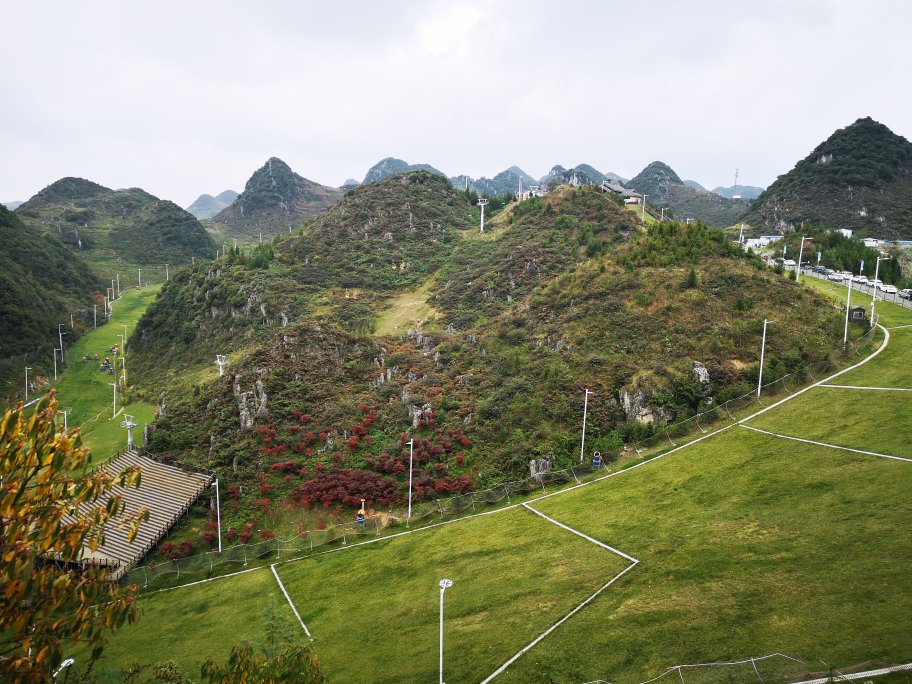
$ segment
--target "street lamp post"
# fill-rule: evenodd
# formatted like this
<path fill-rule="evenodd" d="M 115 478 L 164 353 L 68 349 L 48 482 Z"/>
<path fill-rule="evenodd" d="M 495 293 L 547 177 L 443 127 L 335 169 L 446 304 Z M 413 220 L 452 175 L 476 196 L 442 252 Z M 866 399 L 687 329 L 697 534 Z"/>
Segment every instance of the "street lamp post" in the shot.
<path fill-rule="evenodd" d="M 875 268 L 874 289 L 872 296 L 870 319 L 870 327 L 874 328 L 874 318 L 875 304 L 877 297 L 878 285 L 877 283 L 879 271 L 879 264 L 881 260 L 886 260 L 888 257 L 877 257 Z"/>
<path fill-rule="evenodd" d="M 25 401 L 28 402 L 29 390 L 29 386 L 28 373 L 31 368 L 27 366 L 25 368 Z"/>
<path fill-rule="evenodd" d="M 410 521 L 412 510 L 412 492 L 413 470 L 413 455 L 414 439 L 410 439 L 407 443 L 410 447 L 409 470 L 408 506 L 407 520 L 408 518 Z"/>
<path fill-rule="evenodd" d="M 849 313 L 851 296 L 852 280 L 851 276 L 847 278 L 848 289 L 846 309 L 845 325 L 844 334 L 844 349 L 847 345 L 847 337 L 849 318 Z"/>
<path fill-rule="evenodd" d="M 116 391 L 117 384 L 116 381 L 113 383 L 107 383 L 113 386 L 113 412 L 112 419 L 116 417 L 117 414 L 116 405 L 117 394 Z"/>
<path fill-rule="evenodd" d="M 454 584 L 451 579 L 443 579 L 439 581 L 440 593 L 439 629 L 439 684 L 444 684 L 443 669 L 444 639 L 443 641 L 444 599 L 444 592 Z"/>
<path fill-rule="evenodd" d="M 761 393 L 762 383 L 763 364 L 765 352 L 765 343 L 767 328 L 768 324 L 774 322 L 764 319 L 763 338 L 762 336 L 761 353 L 758 380 L 757 397 L 759 398 Z"/>
<path fill-rule="evenodd" d="M 54 372 L 54 376 L 55 382 L 58 378 L 57 367 L 57 353 L 58 351 L 55 347 L 53 350 Z"/>
<path fill-rule="evenodd" d="M 645 210 L 647 194 L 643 194 L 642 213 L 641 219 L 645 224 Z"/>
<path fill-rule="evenodd" d="M 582 465 L 584 458 L 584 450 L 586 426 L 588 399 L 589 394 L 595 394 L 590 390 L 586 388 L 584 398 L 584 410 L 582 427 L 581 440 L 580 462 Z"/>
<path fill-rule="evenodd" d="M 800 282 L 800 272 L 802 264 L 802 260 L 804 243 L 807 237 L 802 237 L 800 246 L 799 251 L 799 257 L 797 266 L 796 271 L 796 282 Z"/>
<path fill-rule="evenodd" d="M 218 535 L 218 550 L 221 555 L 222 549 L 222 540 L 221 533 L 220 512 L 219 489 L 219 484 L 217 478 L 212 485 L 215 489 L 216 497 L 217 525 Z"/>

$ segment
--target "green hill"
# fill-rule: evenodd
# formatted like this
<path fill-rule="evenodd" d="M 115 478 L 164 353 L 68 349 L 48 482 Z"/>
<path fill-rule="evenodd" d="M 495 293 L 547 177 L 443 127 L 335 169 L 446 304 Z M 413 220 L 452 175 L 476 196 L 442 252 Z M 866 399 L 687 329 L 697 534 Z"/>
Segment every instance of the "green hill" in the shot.
<path fill-rule="evenodd" d="M 258 241 L 260 232 L 265 237 L 289 233 L 289 228 L 295 229 L 308 219 L 319 214 L 338 201 L 344 195 L 342 190 L 321 185 L 297 175 L 283 160 L 272 157 L 249 178 L 243 192 L 229 205 L 212 218 L 210 229 L 221 237 L 250 241 Z"/>
<path fill-rule="evenodd" d="M 831 351 L 826 340 L 839 329 L 840 315 L 814 294 L 773 273 L 703 224 L 652 226 L 647 233 L 618 201 L 594 188 L 565 189 L 506 208 L 483 235 L 477 232 L 477 210 L 443 178 L 427 172 L 414 172 L 355 188 L 337 205 L 294 235 L 250 254 L 237 254 L 178 273 L 140 322 L 132 342 L 134 380 L 166 406 L 153 434 L 152 448 L 186 463 L 217 469 L 241 485 L 257 480 L 266 464 L 293 461 L 302 475 L 274 482 L 277 498 L 291 496 L 293 482 L 319 480 L 324 472 L 360 473 L 402 493 L 401 434 L 410 433 L 427 445 L 419 471 L 436 490 L 458 491 L 525 473 L 530 457 L 554 455 L 559 464 L 573 462 L 584 386 L 598 392 L 589 405 L 591 440 L 607 450 L 740 391 L 755 380 L 763 318 L 776 316 L 782 336 L 767 343 L 778 359 L 772 377 L 821 358 Z M 428 311 L 424 325 L 398 334 L 375 335 L 378 321 L 403 304 Z M 228 379 L 218 378 L 213 355 L 229 355 Z M 247 487 L 237 517 L 250 514 L 255 490 Z"/>
<path fill-rule="evenodd" d="M 802 225 L 822 224 L 828 229 L 852 229 L 858 237 L 870 236 L 886 239 L 912 239 L 912 143 L 868 116 L 834 133 L 759 196 L 742 220 L 759 229 L 782 231 Z"/>
<path fill-rule="evenodd" d="M 203 228 L 193 216 L 170 201 L 159 199 L 140 189 L 113 190 L 84 179 L 70 177 L 59 180 L 45 188 L 18 208 L 16 214 L 26 223 L 53 235 L 85 259 L 102 278 L 110 279 L 117 273 L 125 274 L 143 266 L 164 270 L 164 264 L 177 265 L 191 262 L 192 258 L 212 258 L 216 248 Z"/>
<path fill-rule="evenodd" d="M 23 391 L 25 365 L 33 366 L 33 378 L 49 373 L 53 366 L 52 350 L 58 346 L 58 323 L 64 323 L 68 344 L 72 342 L 74 333 L 70 326 L 70 313 L 78 313 L 79 330 L 92 325 L 93 299 L 104 287 L 82 259 L 75 255 L 55 236 L 29 229 L 16 215 L 0 206 L 0 241 L 5 247 L 0 253 L 0 397 L 9 398 Z"/>
<path fill-rule="evenodd" d="M 714 227 L 725 227 L 733 224 L 748 207 L 747 200 L 732 200 L 711 192 L 690 187 L 665 163 L 658 161 L 652 163 L 628 182 L 625 186 L 647 195 L 647 202 L 657 207 L 668 207 L 672 216 L 682 221 L 688 219 L 700 220 Z"/>

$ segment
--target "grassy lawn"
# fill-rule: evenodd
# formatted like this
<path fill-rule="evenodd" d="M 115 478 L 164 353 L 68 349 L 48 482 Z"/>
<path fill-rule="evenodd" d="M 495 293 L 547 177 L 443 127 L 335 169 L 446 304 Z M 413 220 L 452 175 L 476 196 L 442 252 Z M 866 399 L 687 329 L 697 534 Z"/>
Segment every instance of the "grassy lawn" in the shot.
<path fill-rule="evenodd" d="M 375 334 L 379 336 L 398 335 L 407 333 L 411 329 L 431 325 L 439 318 L 440 313 L 427 302 L 434 284 L 434 279 L 430 278 L 417 288 L 400 294 L 393 298 L 387 309 L 380 314 Z"/>
<path fill-rule="evenodd" d="M 580 682 L 601 678 L 615 682 L 638 682 L 676 664 L 713 661 L 779 652 L 846 665 L 874 658 L 899 663 L 912 659 L 912 638 L 906 600 L 912 591 L 912 511 L 907 504 L 912 471 L 906 463 L 855 455 L 734 429 L 640 469 L 535 505 L 544 512 L 642 560 L 640 565 L 506 671 L 499 682 Z"/>
<path fill-rule="evenodd" d="M 897 456 L 912 457 L 912 425 L 907 418 L 912 415 L 912 393 L 864 391 L 829 388 L 816 388 L 791 401 L 787 411 L 772 411 L 748 422 L 751 426 L 790 436 Z"/>
<path fill-rule="evenodd" d="M 909 359 L 912 354 L 912 328 L 890 331 L 891 338 L 890 343 L 875 359 L 859 368 L 845 374 L 834 380 L 834 384 L 871 386 L 882 387 L 897 387 L 912 388 L 912 364 Z M 883 394 L 883 398 L 888 400 L 893 395 Z"/>
<path fill-rule="evenodd" d="M 895 304 L 878 299 L 875 308 L 875 312 L 881 324 L 887 327 L 912 324 L 912 309 L 908 309 Z M 847 285 L 818 279 L 813 277 L 802 276 L 801 283 L 813 288 L 827 295 L 843 307 L 847 297 Z M 852 306 L 860 305 L 865 307 L 869 313 L 872 297 L 857 290 L 853 287 L 851 297 Z"/>
<path fill-rule="evenodd" d="M 643 213 L 641 205 L 625 204 L 625 207 L 630 211 L 643 220 Z M 652 225 L 658 223 L 658 220 L 647 212 L 645 214 L 645 225 Z"/>
<path fill-rule="evenodd" d="M 479 682 L 521 648 L 628 565 L 628 561 L 546 521 L 524 509 L 516 509 L 394 539 L 276 567 L 316 641 L 315 648 L 331 682 L 435 682 L 437 671 L 439 579 L 452 578 L 455 586 L 446 592 L 445 629 L 447 649 L 446 682 Z"/>
<path fill-rule="evenodd" d="M 81 359 L 87 354 L 98 354 L 100 359 L 111 355 L 106 351 L 115 344 L 120 345 L 125 325 L 128 339 L 138 320 L 157 295 L 161 286 L 151 286 L 146 288 L 126 290 L 121 299 L 114 303 L 112 316 L 108 322 L 83 336 L 67 350 L 67 367 L 55 385 L 61 408 L 68 411 L 69 426 L 81 426 L 84 444 L 92 448 L 95 463 L 102 462 L 126 446 L 126 431 L 120 427 L 122 417 L 112 420 L 113 388 L 110 384 L 119 375 L 111 376 L 98 370 L 99 362 L 82 363 Z M 135 417 L 139 425 L 133 437 L 139 442 L 143 424 L 152 420 L 153 406 L 143 403 L 131 403 L 124 410 Z M 118 389 L 118 411 L 124 406 L 124 400 L 129 398 Z M 127 348 L 127 379 L 130 379 L 130 356 Z"/>
<path fill-rule="evenodd" d="M 277 609 L 291 620 L 295 619 L 271 572 L 266 568 L 227 579 L 203 584 L 173 592 L 164 592 L 140 597 L 139 604 L 143 612 L 139 621 L 116 632 L 107 646 L 96 670 L 100 682 L 121 682 L 120 671 L 131 663 L 150 664 L 173 659 L 183 673 L 198 682 L 201 666 L 208 656 L 224 663 L 232 646 L 248 641 L 255 644 L 265 639 L 264 610 L 275 600 L 278 604 Z M 87 657 L 86 653 L 78 651 L 71 654 L 80 664 Z"/>

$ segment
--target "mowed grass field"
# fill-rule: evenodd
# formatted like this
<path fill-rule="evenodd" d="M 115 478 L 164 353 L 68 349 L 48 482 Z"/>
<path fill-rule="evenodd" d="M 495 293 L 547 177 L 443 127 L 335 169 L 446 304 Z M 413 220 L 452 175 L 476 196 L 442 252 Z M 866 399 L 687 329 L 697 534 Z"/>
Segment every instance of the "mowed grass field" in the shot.
<path fill-rule="evenodd" d="M 198 682 L 201 666 L 209 656 L 218 662 L 225 662 L 232 646 L 248 641 L 254 644 L 262 644 L 266 636 L 264 611 L 274 602 L 277 611 L 300 629 L 274 577 L 268 567 L 220 581 L 206 583 L 172 592 L 168 591 L 143 596 L 140 601 L 142 615 L 138 622 L 117 632 L 106 648 L 95 670 L 101 684 L 122 682 L 121 671 L 132 663 L 149 664 L 173 660 L 185 675 Z M 87 653 L 76 651 L 73 655 L 79 663 L 88 657 Z"/>
<path fill-rule="evenodd" d="M 912 464 L 791 441 L 735 427 L 599 482 L 532 502 L 536 509 L 637 559 L 641 562 L 505 670 L 495 681 L 575 683 L 597 680 L 636 684 L 678 664 L 738 659 L 780 652 L 808 660 L 807 672 L 827 670 L 818 658 L 841 668 L 870 661 L 893 663 L 912 662 L 912 509 L 909 505 Z M 427 682 L 436 678 L 438 581 L 445 576 L 455 581 L 446 595 L 446 682 L 478 682 L 628 565 L 628 561 L 523 509 L 518 508 L 276 566 L 314 638 L 314 647 L 331 682 Z M 133 656 L 147 663 L 188 652 L 186 673 L 194 677 L 206 655 L 220 656 L 243 637 L 236 620 L 255 621 L 274 586 L 243 586 L 253 576 L 271 578 L 267 570 L 199 585 L 218 598 L 183 617 L 199 586 L 143 597 L 140 605 L 154 607 L 136 627 L 116 634 L 107 653 L 112 666 Z M 909 405 L 905 393 L 815 388 L 749 421 L 749 425 L 804 438 L 887 453 L 908 448 Z M 895 369 L 912 353 L 912 329 L 892 331 L 889 346 L 871 361 L 833 381 L 839 384 L 902 383 L 908 371 Z M 896 326 L 906 313 L 889 304 L 877 305 Z M 735 671 L 719 669 L 719 682 Z M 157 646 L 139 652 L 141 640 Z M 752 681 L 752 669 L 737 671 Z"/>
<path fill-rule="evenodd" d="M 115 344 L 122 345 L 121 338 L 125 331 L 127 339 L 133 333 L 136 323 L 160 291 L 160 286 L 150 286 L 145 288 L 125 290 L 120 300 L 114 302 L 111 319 L 96 329 L 85 334 L 71 346 L 67 346 L 67 367 L 55 385 L 60 408 L 68 411 L 68 423 L 70 427 L 81 426 L 83 445 L 92 449 L 93 463 L 101 463 L 126 447 L 126 431 L 121 425 L 123 413 L 113 420 L 113 383 L 121 374 L 120 356 L 118 356 L 116 375 L 112 376 L 98 370 L 100 361 L 81 363 L 86 354 L 98 354 L 101 361 L 106 356 L 114 357 L 106 351 Z M 118 389 L 118 412 L 122 408 L 134 417 L 139 426 L 134 432 L 135 441 L 140 442 L 143 424 L 153 421 L 153 406 L 138 402 L 124 404 L 130 399 Z M 128 385 L 130 378 L 129 347 L 126 358 Z"/>
<path fill-rule="evenodd" d="M 315 646 L 330 682 L 435 682 L 438 666 L 439 579 L 447 578 L 455 582 L 445 595 L 446 682 L 478 682 L 496 669 L 512 655 L 629 565 L 630 561 L 554 525 L 520 507 L 493 515 L 483 516 L 381 542 L 276 567 L 315 640 Z"/>
<path fill-rule="evenodd" d="M 843 666 L 873 659 L 901 662 L 912 660 L 908 598 L 912 593 L 912 510 L 907 506 L 912 464 L 869 457 L 778 439 L 735 427 L 697 445 L 598 484 L 535 504 L 545 513 L 633 555 L 642 563 L 503 675 L 503 682 L 582 682 L 600 678 L 615 682 L 640 682 L 676 664 L 730 660 L 781 652 L 811 661 L 818 658 Z"/>

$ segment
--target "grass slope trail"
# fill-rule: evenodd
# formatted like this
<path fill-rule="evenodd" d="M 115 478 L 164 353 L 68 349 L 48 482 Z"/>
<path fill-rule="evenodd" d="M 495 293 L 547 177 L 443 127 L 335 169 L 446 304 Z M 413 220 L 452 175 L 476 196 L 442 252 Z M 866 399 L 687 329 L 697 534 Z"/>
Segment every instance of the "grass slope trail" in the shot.
<path fill-rule="evenodd" d="M 272 574 L 265 568 L 261 571 L 237 576 L 230 582 L 209 583 L 183 589 L 180 593 L 166 592 L 141 597 L 140 603 L 143 613 L 137 624 L 126 626 L 117 632 L 106 648 L 95 672 L 101 684 L 123 682 L 121 671 L 132 663 L 150 664 L 171 660 L 193 681 L 198 681 L 202 665 L 209 656 L 218 661 L 226 661 L 231 647 L 248 641 L 255 645 L 265 643 L 267 635 L 264 612 L 273 604 L 278 618 L 300 629 Z M 73 653 L 78 662 L 84 662 L 89 654 Z"/>
<path fill-rule="evenodd" d="M 630 474 L 535 504 L 538 509 L 558 520 L 636 556 L 641 561 L 635 570 L 504 673 L 499 682 L 549 681 L 578 682 L 601 678 L 633 684 L 678 663 L 709 662 L 778 651 L 847 665 L 873 658 L 902 663 L 912 659 L 909 616 L 903 605 L 912 588 L 912 539 L 905 531 L 912 522 L 912 513 L 905 504 L 912 471 L 907 463 L 857 456 L 826 448 L 792 442 L 744 430 L 731 430 Z"/>
<path fill-rule="evenodd" d="M 276 567 L 315 640 L 315 647 L 330 681 L 397 682 L 434 681 L 437 669 L 439 579 L 448 578 L 454 582 L 445 599 L 446 682 L 479 682 L 520 648 L 550 626 L 629 564 L 625 559 L 557 527 L 521 507 L 485 517 Z"/>
<path fill-rule="evenodd" d="M 118 356 L 117 373 L 113 376 L 99 370 L 99 362 L 81 362 L 85 354 L 114 357 L 107 350 L 122 343 L 121 337 L 125 331 L 128 341 L 138 320 L 158 294 L 161 286 L 150 286 L 145 288 L 125 290 L 122 297 L 114 303 L 110 321 L 84 335 L 67 350 L 67 367 L 55 386 L 61 409 L 68 411 L 68 422 L 71 427 L 79 426 L 82 431 L 83 445 L 91 448 L 94 463 L 101 463 L 126 447 L 126 430 L 120 426 L 125 412 L 133 415 L 139 426 L 133 434 L 138 442 L 144 425 L 153 421 L 153 406 L 143 402 L 129 402 L 129 395 L 123 397 L 118 387 L 118 417 L 113 419 L 113 381 L 121 375 L 120 355 Z M 130 356 L 128 347 L 126 356 L 128 386 L 130 377 Z"/>

